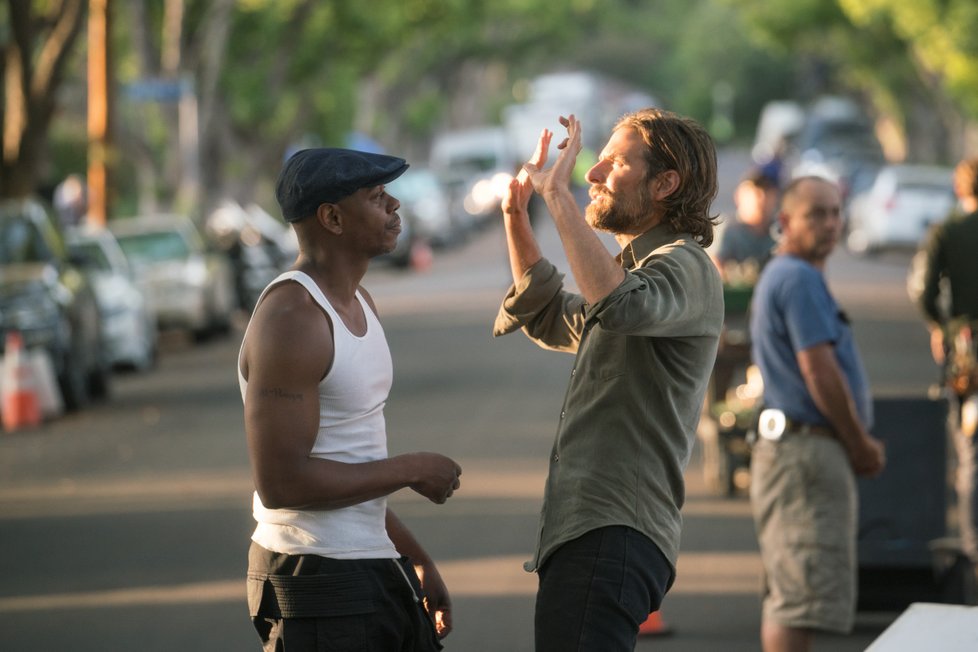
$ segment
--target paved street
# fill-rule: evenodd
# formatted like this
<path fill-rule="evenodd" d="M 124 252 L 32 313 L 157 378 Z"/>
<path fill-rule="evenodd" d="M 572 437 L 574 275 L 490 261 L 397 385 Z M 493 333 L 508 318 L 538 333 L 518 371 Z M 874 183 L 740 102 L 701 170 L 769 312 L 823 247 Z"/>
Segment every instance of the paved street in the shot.
<path fill-rule="evenodd" d="M 0 645 L 5 650 L 55 651 L 258 650 L 247 616 L 243 581 L 250 530 L 250 480 L 234 366 L 239 330 L 231 338 L 194 347 L 176 336 L 168 339 L 159 370 L 145 375 L 118 375 L 110 403 L 0 439 Z M 455 599 L 455 631 L 446 641 L 446 650 L 520 652 L 532 650 L 532 609 L 536 578 L 520 569 L 533 546 L 548 453 L 571 357 L 539 350 L 519 334 L 493 341 L 489 328 L 508 278 L 501 232 L 489 229 L 460 249 L 436 258 L 433 268 L 422 274 L 373 269 L 365 282 L 378 304 L 395 360 L 395 384 L 387 410 L 391 453 L 432 449 L 454 457 L 463 465 L 462 488 L 446 505 L 436 506 L 405 490 L 390 502 L 438 562 Z M 672 637 L 641 640 L 637 649 L 677 652 L 757 650 L 759 563 L 746 497 L 723 498 L 708 494 L 695 456 L 687 475 L 688 493 L 679 577 L 663 608 L 664 619 L 676 629 Z M 925 333 L 907 300 L 903 284 L 908 256 L 896 254 L 865 262 L 840 254 L 830 261 L 830 282 L 852 318 L 876 394 L 921 396 L 934 377 Z M 894 617 L 861 615 L 853 637 L 821 637 L 817 651 L 863 650 Z M 556 235 L 547 226 L 540 232 L 546 254 L 560 259 Z"/>

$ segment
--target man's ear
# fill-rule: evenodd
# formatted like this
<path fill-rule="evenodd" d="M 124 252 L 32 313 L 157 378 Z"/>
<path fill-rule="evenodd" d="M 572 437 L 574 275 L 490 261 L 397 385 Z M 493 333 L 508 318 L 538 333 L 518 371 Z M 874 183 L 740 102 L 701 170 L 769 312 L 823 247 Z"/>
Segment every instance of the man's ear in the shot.
<path fill-rule="evenodd" d="M 779 226 L 782 234 L 787 230 L 790 220 L 790 214 L 783 210 L 779 210 L 776 215 L 776 219 Z"/>
<path fill-rule="evenodd" d="M 680 184 L 680 178 L 678 172 L 674 170 L 665 170 L 654 177 L 651 182 L 652 197 L 657 201 L 661 201 L 676 191 Z"/>
<path fill-rule="evenodd" d="M 341 212 L 336 204 L 328 203 L 324 203 L 317 206 L 316 217 L 317 222 L 324 228 L 337 235 L 341 234 L 343 229 L 342 217 Z"/>

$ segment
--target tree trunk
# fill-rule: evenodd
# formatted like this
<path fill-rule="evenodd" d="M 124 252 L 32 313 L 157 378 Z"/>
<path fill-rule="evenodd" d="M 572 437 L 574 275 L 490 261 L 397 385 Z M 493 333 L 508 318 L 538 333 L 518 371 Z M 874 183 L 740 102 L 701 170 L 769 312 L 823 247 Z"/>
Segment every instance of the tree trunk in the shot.
<path fill-rule="evenodd" d="M 0 162 L 0 197 L 23 197 L 36 191 L 40 167 L 46 150 L 48 129 L 54 112 L 54 101 L 70 51 L 77 39 L 85 14 L 84 0 L 64 0 L 48 31 L 36 34 L 34 28 L 36 21 L 31 14 L 31 4 L 20 0 L 10 0 L 8 9 L 11 39 L 3 53 L 4 98 L 2 140 L 2 158 Z"/>
<path fill-rule="evenodd" d="M 223 140 L 217 127 L 219 114 L 223 109 L 223 104 L 218 94 L 220 74 L 224 62 L 234 0 L 214 0 L 203 28 L 203 49 L 197 77 L 198 81 L 199 149 L 201 195 L 199 203 L 202 217 L 207 216 L 220 200 L 224 192 L 222 175 L 224 159 Z"/>

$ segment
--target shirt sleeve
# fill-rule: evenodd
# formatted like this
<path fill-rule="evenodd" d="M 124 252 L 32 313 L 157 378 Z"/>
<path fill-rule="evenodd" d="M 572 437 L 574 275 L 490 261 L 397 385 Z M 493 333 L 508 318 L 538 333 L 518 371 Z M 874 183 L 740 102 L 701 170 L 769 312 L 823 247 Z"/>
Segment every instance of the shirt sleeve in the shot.
<path fill-rule="evenodd" d="M 628 271 L 622 283 L 604 298 L 592 306 L 585 306 L 586 320 L 597 319 L 605 330 L 622 334 L 657 337 L 718 336 L 722 325 L 723 305 L 722 287 L 716 267 L 704 253 L 698 255 L 684 245 L 670 245 L 654 253 L 638 268 Z"/>
<path fill-rule="evenodd" d="M 563 277 L 552 263 L 542 258 L 526 272 L 519 282 L 510 287 L 499 310 L 493 326 L 493 336 L 499 336 L 523 329 L 529 338 L 542 347 L 561 351 L 576 352 L 584 325 L 584 299 L 579 295 L 565 291 L 563 287 Z"/>
<path fill-rule="evenodd" d="M 940 282 L 944 265 L 944 250 L 945 228 L 939 226 L 931 232 L 925 246 L 924 254 L 922 290 L 918 302 L 918 307 L 927 319 L 935 323 L 942 323 L 942 318 L 938 305 L 940 293 Z"/>
<path fill-rule="evenodd" d="M 793 350 L 797 353 L 803 350 L 825 343 L 835 343 L 839 337 L 839 321 L 838 308 L 829 295 L 823 281 L 816 272 L 798 274 L 783 285 L 781 299 L 786 327 Z"/>

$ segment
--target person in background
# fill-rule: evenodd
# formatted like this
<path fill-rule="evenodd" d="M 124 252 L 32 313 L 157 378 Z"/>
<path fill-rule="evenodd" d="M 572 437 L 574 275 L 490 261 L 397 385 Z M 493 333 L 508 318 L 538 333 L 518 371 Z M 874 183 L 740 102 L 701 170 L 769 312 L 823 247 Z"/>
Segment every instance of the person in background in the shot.
<path fill-rule="evenodd" d="M 284 218 L 296 231 L 300 252 L 292 268 L 275 279 L 260 296 L 242 342 L 237 366 L 255 488 L 253 511 L 257 524 L 249 553 L 248 602 L 252 619 L 266 651 L 343 650 L 437 650 L 452 626 L 449 595 L 434 563 L 404 524 L 387 506 L 387 496 L 406 487 L 441 505 L 459 488 L 460 466 L 437 453 L 414 453 L 388 457 L 384 409 L 393 378 L 390 352 L 371 297 L 360 284 L 372 258 L 393 250 L 400 230 L 399 203 L 384 187 L 408 168 L 403 159 L 345 149 L 321 148 L 298 151 L 284 164 L 275 190 Z"/>
<path fill-rule="evenodd" d="M 715 147 L 707 133 L 695 121 L 655 108 L 623 116 L 587 174 L 590 201 L 582 215 L 571 189 L 572 172 L 581 146 L 581 124 L 573 115 L 559 120 L 568 130 L 554 166 L 544 169 L 552 134 L 544 129 L 532 159 L 511 183 L 502 206 L 513 280 L 492 329 L 497 336 L 521 330 L 541 347 L 576 354 L 551 453 L 536 553 L 525 569 L 539 573 L 535 615 L 536 652 L 609 652 L 634 650 L 640 626 L 656 611 L 674 579 L 685 490 L 683 473 L 689 459 L 722 323 L 722 291 L 718 272 L 703 248 L 712 242 L 714 223 L 708 211 L 717 191 Z M 567 291 L 555 266 L 542 256 L 526 212 L 532 192 L 542 196 L 555 223 L 579 292 Z M 622 251 L 614 257 L 593 230 L 613 233 Z"/>
<path fill-rule="evenodd" d="M 954 173 L 953 186 L 961 210 L 933 229 L 919 253 L 918 260 L 922 262 L 922 281 L 917 301 L 931 335 L 931 352 L 936 363 L 942 366 L 950 397 L 949 426 L 957 457 L 957 468 L 955 481 L 959 526 L 963 550 L 974 562 L 978 563 L 978 450 L 975 444 L 976 424 L 978 420 L 978 364 L 975 353 L 975 341 L 978 336 L 978 208 L 978 157 L 959 161 Z"/>
<path fill-rule="evenodd" d="M 735 188 L 733 195 L 736 211 L 733 218 L 722 223 L 717 231 L 717 240 L 708 250 L 720 272 L 724 287 L 725 318 L 708 398 L 714 403 L 724 401 L 736 378 L 743 375 L 750 363 L 747 313 L 752 293 L 760 272 L 773 255 L 776 243 L 773 233 L 779 193 L 779 182 L 761 167 L 752 167 L 744 175 Z"/>
<path fill-rule="evenodd" d="M 753 285 L 760 271 L 772 256 L 776 243 L 772 230 L 779 196 L 779 183 L 759 168 L 751 168 L 740 181 L 734 190 L 735 216 L 718 230 L 718 241 L 711 248 L 711 252 L 725 282 L 738 282 Z"/>
<path fill-rule="evenodd" d="M 70 174 L 56 187 L 53 198 L 53 203 L 62 225 L 66 227 L 73 227 L 83 224 L 88 209 L 87 198 L 87 191 L 84 180 L 78 174 Z"/>
<path fill-rule="evenodd" d="M 753 296 L 750 325 L 753 358 L 763 377 L 764 392 L 757 439 L 752 451 L 750 497 L 764 571 L 761 641 L 764 652 L 806 652 L 812 648 L 815 630 L 848 632 L 852 626 L 856 603 L 856 542 L 857 504 L 855 475 L 877 475 L 884 466 L 883 444 L 871 435 L 872 407 L 868 383 L 847 318 L 832 297 L 824 277 L 825 261 L 839 241 L 842 229 L 841 196 L 837 185 L 821 177 L 803 177 L 793 180 L 785 190 L 779 215 L 781 234 L 778 252 L 761 274 Z"/>

